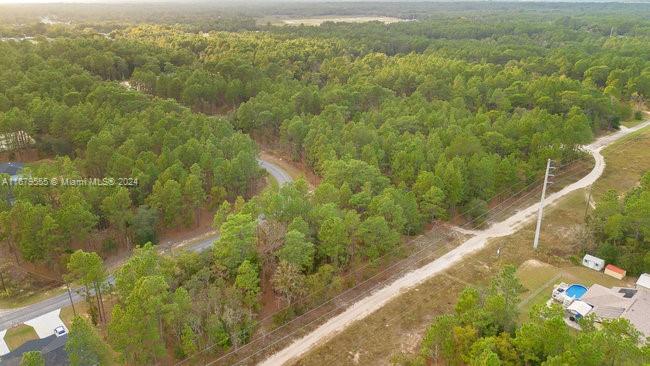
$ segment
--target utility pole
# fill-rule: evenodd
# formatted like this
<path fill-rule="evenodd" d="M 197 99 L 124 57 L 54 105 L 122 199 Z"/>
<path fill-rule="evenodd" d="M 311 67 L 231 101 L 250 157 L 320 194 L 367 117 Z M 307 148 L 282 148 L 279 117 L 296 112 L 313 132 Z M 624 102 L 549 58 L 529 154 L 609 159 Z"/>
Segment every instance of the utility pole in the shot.
<path fill-rule="evenodd" d="M 70 287 L 68 282 L 66 281 L 67 292 L 69 297 L 70 303 L 72 307 L 74 316 L 77 316 L 76 311 L 72 297 Z"/>
<path fill-rule="evenodd" d="M 589 194 L 587 200 L 585 211 L 584 219 L 586 222 L 588 213 L 591 203 L 591 200 L 592 196 L 593 186 L 590 186 L 589 190 Z"/>
<path fill-rule="evenodd" d="M 0 267 L 0 282 L 2 286 L 3 290 L 4 293 L 5 291 L 5 294 L 8 294 L 7 288 L 5 283 L 3 274 L 4 268 L 5 267 Z"/>
<path fill-rule="evenodd" d="M 550 170 L 552 169 L 551 164 L 551 159 L 548 158 L 547 165 L 541 197 L 540 204 L 538 212 L 537 223 L 534 240 L 534 244 L 533 244 L 535 251 L 538 247 L 539 243 L 539 239 L 541 227 L 542 218 L 543 214 L 544 202 L 546 191 L 547 186 L 549 182 L 548 180 L 551 175 Z"/>

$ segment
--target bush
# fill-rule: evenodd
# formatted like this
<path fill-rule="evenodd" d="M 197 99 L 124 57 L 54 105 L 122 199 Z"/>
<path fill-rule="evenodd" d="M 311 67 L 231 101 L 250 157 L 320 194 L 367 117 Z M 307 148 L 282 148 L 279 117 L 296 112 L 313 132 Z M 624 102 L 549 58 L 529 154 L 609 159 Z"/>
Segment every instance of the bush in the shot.
<path fill-rule="evenodd" d="M 639 110 L 638 110 L 634 112 L 634 118 L 637 120 L 642 120 L 643 118 L 643 112 Z"/>
<path fill-rule="evenodd" d="M 487 202 L 481 199 L 474 198 L 466 205 L 464 211 L 466 216 L 472 220 L 476 226 L 482 226 L 486 222 L 488 218 L 488 207 Z"/>

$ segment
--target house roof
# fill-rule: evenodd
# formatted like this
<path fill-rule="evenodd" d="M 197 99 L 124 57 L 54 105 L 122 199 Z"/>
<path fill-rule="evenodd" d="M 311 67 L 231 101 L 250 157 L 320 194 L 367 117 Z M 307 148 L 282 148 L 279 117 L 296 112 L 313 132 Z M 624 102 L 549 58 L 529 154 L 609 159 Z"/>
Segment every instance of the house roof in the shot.
<path fill-rule="evenodd" d="M 645 273 L 640 276 L 636 283 L 637 287 L 642 287 L 648 289 L 650 289 L 650 274 Z"/>
<path fill-rule="evenodd" d="M 9 162 L 7 163 L 0 163 L 0 174 L 7 174 L 11 176 L 13 176 L 17 175 L 19 171 L 23 168 L 23 163 Z"/>
<path fill-rule="evenodd" d="M 575 300 L 571 304 L 567 309 L 568 310 L 573 311 L 582 316 L 586 316 L 592 310 L 592 306 L 585 302 L 579 300 Z"/>
<path fill-rule="evenodd" d="M 625 275 L 626 274 L 626 270 L 623 269 L 612 264 L 608 264 L 605 268 L 607 269 L 605 270 L 610 270 L 610 271 Z"/>
<path fill-rule="evenodd" d="M 598 317 L 602 319 L 610 319 L 623 318 L 628 319 L 633 326 L 647 337 L 650 337 L 650 290 L 642 287 L 636 288 L 626 288 L 618 287 L 608 288 L 594 283 L 580 300 L 594 307 L 591 311 Z"/>
<path fill-rule="evenodd" d="M 616 318 L 622 315 L 632 304 L 634 300 L 630 298 L 624 293 L 618 291 L 618 288 L 610 289 L 598 284 L 593 284 L 581 299 L 581 300 L 593 306 L 593 310 L 596 315 L 602 318 Z"/>
<path fill-rule="evenodd" d="M 45 338 L 29 341 L 0 358 L 0 365 L 5 366 L 19 366 L 24 353 L 32 351 L 40 351 L 44 357 L 46 366 L 67 366 L 69 363 L 68 356 L 65 350 L 65 346 L 67 339 L 67 335 L 56 337 L 54 334 Z"/>
<path fill-rule="evenodd" d="M 650 290 L 640 290 L 634 302 L 627 310 L 622 317 L 627 319 L 634 325 L 636 329 L 643 333 L 645 337 L 650 337 Z"/>

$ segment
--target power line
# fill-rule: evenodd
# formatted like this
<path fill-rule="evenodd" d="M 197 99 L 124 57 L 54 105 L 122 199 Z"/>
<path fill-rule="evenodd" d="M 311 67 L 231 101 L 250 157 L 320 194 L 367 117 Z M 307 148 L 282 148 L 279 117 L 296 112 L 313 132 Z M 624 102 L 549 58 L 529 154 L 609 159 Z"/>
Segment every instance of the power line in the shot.
<path fill-rule="evenodd" d="M 249 354 L 235 363 L 238 364 L 265 350 L 286 339 L 294 335 L 297 331 L 306 327 L 310 325 L 316 321 L 316 320 L 321 319 L 325 316 L 330 314 L 340 308 L 338 307 L 317 318 L 318 319 L 313 320 L 299 328 L 299 329 L 290 333 L 283 337 L 260 349 Z M 437 251 L 422 258 L 418 258 L 414 255 L 408 258 L 414 258 L 415 260 L 413 264 L 421 262 L 427 260 L 437 254 L 439 253 Z M 354 299 L 355 300 L 369 293 L 384 283 L 385 282 L 380 282 L 372 287 L 372 288 L 357 295 Z M 228 353 L 211 362 L 207 365 L 212 365 L 222 360 L 228 356 Z M 408 268 L 406 268 L 401 271 L 397 273 L 399 274 L 404 273 Z M 576 172 L 570 175 L 575 176 L 582 172 Z M 232 353 L 240 351 L 238 350 L 234 350 Z"/>
<path fill-rule="evenodd" d="M 401 261 L 396 262 L 387 268 L 367 279 L 361 283 L 354 286 L 313 308 L 299 317 L 293 319 L 270 332 L 259 336 L 248 343 L 221 356 L 210 364 L 218 362 L 233 354 L 238 352 L 263 338 L 267 337 L 272 334 L 299 320 L 303 317 L 316 311 L 335 300 L 366 284 L 371 280 L 403 263 L 408 265 L 409 260 L 414 259 L 418 262 L 423 258 L 416 258 L 422 253 L 430 247 L 440 242 L 440 239 L 438 239 Z M 502 212 L 520 201 L 528 197 L 535 192 L 531 192 L 519 197 L 513 202 L 505 208 L 500 208 L 501 203 L 488 211 L 490 212 Z M 216 345 L 212 345 L 202 350 L 197 354 L 179 362 L 175 365 L 180 365 L 193 358 L 216 347 Z M 354 299 L 362 296 L 382 284 L 382 281 L 368 290 L 364 290 L 358 295 Z M 301 329 L 313 323 L 313 320 L 302 326 Z M 473 228 L 479 228 L 482 223 L 477 223 Z M 410 268 L 405 268 L 396 274 L 400 274 Z M 264 318 L 266 319 L 276 314 L 275 313 Z M 538 181 L 535 181 L 528 186 L 535 184 Z M 469 222 L 476 222 L 475 218 Z M 437 235 L 436 230 L 431 231 Z M 333 311 L 340 307 L 337 306 Z M 289 336 L 295 333 L 293 331 Z M 316 319 L 323 318 L 321 316 Z M 280 341 L 275 341 L 274 344 Z M 281 338 L 285 339 L 286 337 Z"/>
<path fill-rule="evenodd" d="M 283 328 L 311 313 L 317 310 L 357 288 L 363 285 L 373 278 L 400 264 L 406 263 L 411 259 L 416 258 L 416 259 L 412 264 L 422 261 L 423 257 L 418 259 L 416 257 L 425 250 L 438 242 L 442 239 L 438 239 L 427 245 L 403 260 L 399 261 L 368 279 L 336 296 L 327 300 L 299 317 L 293 319 L 270 332 L 270 333 L 261 335 L 247 343 L 221 356 L 208 364 L 212 365 L 242 350 L 263 338 L 265 338 Z M 268 346 L 256 351 L 236 363 L 239 363 L 293 335 L 299 330 L 308 326 L 317 320 L 337 310 L 341 306 L 337 306 L 336 308 L 302 326 L 280 339 L 273 342 Z M 176 365 L 180 365 L 191 359 L 216 347 L 216 344 L 203 349 L 196 354 L 178 362 Z M 632 135 L 616 143 L 619 147 L 627 145 L 635 140 Z M 380 282 L 369 289 L 363 291 L 352 299 L 355 300 L 373 290 L 384 282 Z M 585 159 L 586 157 L 572 159 L 572 160 L 556 168 L 560 169 L 574 163 Z M 518 198 L 507 207 L 511 207 L 523 199 L 530 197 L 533 191 Z M 567 176 L 568 177 L 573 177 L 579 174 L 584 170 L 593 170 L 594 167 L 585 167 Z M 575 165 L 566 170 L 556 176 L 559 177 L 581 167 Z M 504 201 L 487 212 L 502 212 L 507 208 L 496 210 Z M 407 270 L 407 267 L 396 273 L 400 274 Z M 277 312 L 264 318 L 264 320 L 278 313 Z M 428 258 L 433 254 L 437 254 L 437 251 L 425 257 Z M 540 180 L 539 179 L 528 185 L 530 186 Z M 476 219 L 472 219 L 468 223 L 476 221 Z M 473 227 L 477 228 L 481 225 L 478 224 Z M 435 233 L 435 229 L 430 231 Z"/>

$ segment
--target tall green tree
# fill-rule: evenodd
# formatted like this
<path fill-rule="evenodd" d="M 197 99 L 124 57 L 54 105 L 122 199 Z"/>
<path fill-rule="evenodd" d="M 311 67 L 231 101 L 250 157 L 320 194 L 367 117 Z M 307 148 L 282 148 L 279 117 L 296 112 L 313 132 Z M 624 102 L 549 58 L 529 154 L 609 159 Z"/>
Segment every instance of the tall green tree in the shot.
<path fill-rule="evenodd" d="M 86 299 L 90 304 L 91 293 L 93 293 L 97 301 L 97 307 L 100 321 L 105 321 L 106 318 L 102 296 L 102 287 L 106 281 L 107 275 L 103 261 L 99 255 L 93 252 L 89 253 L 77 249 L 70 257 L 67 264 L 67 268 L 69 273 L 67 277 L 67 281 L 78 281 L 85 287 Z"/>
<path fill-rule="evenodd" d="M 314 258 L 316 250 L 314 244 L 307 241 L 304 234 L 297 230 L 289 230 L 285 236 L 285 243 L 277 252 L 277 256 L 279 260 L 291 263 L 304 270 L 308 270 L 312 268 L 314 262 Z"/>
<path fill-rule="evenodd" d="M 123 239 L 128 246 L 129 242 L 128 227 L 132 223 L 134 216 L 131 210 L 132 202 L 128 189 L 119 186 L 114 192 L 103 199 L 101 203 L 101 209 L 104 215 L 112 226 L 119 232 L 122 233 Z"/>
<path fill-rule="evenodd" d="M 256 256 L 255 248 L 256 240 L 256 222 L 249 214 L 237 213 L 229 216 L 221 228 L 219 239 L 214 243 L 214 255 L 217 262 L 227 268 L 233 274 L 240 265 L 246 260 L 253 261 Z"/>
<path fill-rule="evenodd" d="M 235 286 L 242 291 L 244 302 L 250 307 L 255 309 L 258 305 L 258 297 L 260 293 L 260 282 L 258 270 L 254 264 L 247 260 L 246 260 L 238 267 L 235 282 Z"/>
<path fill-rule="evenodd" d="M 71 366 L 83 366 L 104 365 L 108 364 L 112 361 L 109 347 L 91 325 L 81 317 L 78 316 L 73 319 L 68 336 L 66 344 L 66 350 L 69 360 Z"/>

